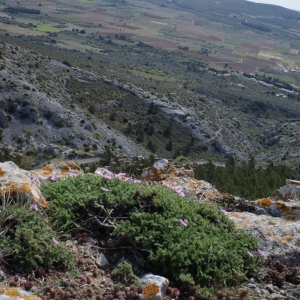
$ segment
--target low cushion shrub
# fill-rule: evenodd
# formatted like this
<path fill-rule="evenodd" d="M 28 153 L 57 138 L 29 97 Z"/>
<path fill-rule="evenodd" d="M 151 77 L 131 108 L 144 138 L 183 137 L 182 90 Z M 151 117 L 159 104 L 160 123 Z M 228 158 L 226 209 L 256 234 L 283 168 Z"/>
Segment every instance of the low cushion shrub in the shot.
<path fill-rule="evenodd" d="M 114 179 L 105 179 L 89 174 L 58 181 L 43 186 L 43 192 L 52 208 L 49 212 L 49 219 L 58 226 L 84 216 L 90 217 L 92 213 L 89 203 L 94 200 L 99 204 L 104 206 L 107 211 L 113 208 L 114 212 L 112 216 L 117 216 L 116 227 L 111 236 L 118 237 L 125 236 L 135 243 L 135 251 L 139 253 L 139 262 L 143 264 L 145 268 L 171 279 L 186 281 L 204 289 L 208 295 L 212 289 L 227 285 L 233 285 L 239 283 L 248 277 L 255 276 L 261 265 L 262 261 L 256 254 L 257 243 L 254 238 L 242 230 L 236 229 L 234 223 L 217 208 L 211 205 L 200 203 L 188 198 L 179 196 L 174 192 L 158 186 L 135 184 Z"/>

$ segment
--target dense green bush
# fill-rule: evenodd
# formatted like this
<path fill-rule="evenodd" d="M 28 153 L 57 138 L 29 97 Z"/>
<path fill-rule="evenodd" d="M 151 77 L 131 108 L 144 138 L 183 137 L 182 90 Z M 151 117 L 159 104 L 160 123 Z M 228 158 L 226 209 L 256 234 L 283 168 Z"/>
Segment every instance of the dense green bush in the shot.
<path fill-rule="evenodd" d="M 256 252 L 257 243 L 254 238 L 242 231 L 235 229 L 234 223 L 215 207 L 182 197 L 169 190 L 156 186 L 148 186 L 110 179 L 100 178 L 93 175 L 83 175 L 43 186 L 43 192 L 52 207 L 50 214 L 50 220 L 57 220 L 56 226 L 60 226 L 77 218 L 90 214 L 88 204 L 92 201 L 96 201 L 107 209 L 112 208 L 122 214 L 123 221 L 116 222 L 116 228 L 112 234 L 114 237 L 126 236 L 135 242 L 145 268 L 150 268 L 154 271 L 171 279 L 188 281 L 204 288 L 208 291 L 226 285 L 236 284 L 248 277 L 256 275 L 262 261 L 257 255 L 249 256 L 248 251 Z M 103 188 L 109 190 L 104 192 Z"/>
<path fill-rule="evenodd" d="M 151 263 L 156 271 L 171 278 L 180 279 L 184 278 L 201 286 L 212 287 L 235 284 L 250 276 L 254 276 L 258 270 L 261 261 L 257 256 L 251 257 L 247 251 L 256 251 L 257 244 L 254 239 L 243 231 L 235 229 L 234 223 L 217 209 L 209 205 L 196 202 L 176 195 L 171 191 L 160 188 L 154 188 L 153 207 L 152 213 L 135 211 L 130 214 L 130 219 L 119 222 L 113 235 L 123 235 L 130 236 L 143 249 L 147 249 L 148 253 L 147 258 Z M 186 226 L 181 223 L 180 219 L 185 221 Z"/>
<path fill-rule="evenodd" d="M 4 255 L 6 259 L 12 258 L 14 262 L 23 266 L 33 267 L 46 266 L 56 266 L 62 268 L 72 269 L 74 266 L 72 256 L 69 252 L 62 248 L 55 238 L 57 234 L 52 229 L 47 223 L 47 217 L 41 215 L 36 211 L 31 211 L 28 207 L 20 206 L 18 203 L 5 207 L 5 218 L 3 212 L 1 214 L 1 222 L 2 228 L 8 228 L 6 234 L 0 236 L 1 251 Z M 6 257 L 8 255 L 11 257 Z"/>

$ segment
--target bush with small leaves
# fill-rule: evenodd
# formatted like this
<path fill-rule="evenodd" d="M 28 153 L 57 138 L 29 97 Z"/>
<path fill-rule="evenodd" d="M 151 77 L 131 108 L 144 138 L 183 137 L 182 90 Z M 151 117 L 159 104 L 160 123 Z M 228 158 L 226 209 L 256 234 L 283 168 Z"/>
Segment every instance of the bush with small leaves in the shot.
<path fill-rule="evenodd" d="M 57 234 L 41 216 L 38 211 L 31 211 L 28 207 L 20 206 L 18 203 L 5 208 L 8 216 L 4 222 L 1 218 L 2 226 L 8 228 L 6 234 L 0 236 L 1 252 L 5 254 L 5 260 L 12 260 L 15 264 L 19 264 L 26 267 L 55 266 L 62 268 L 72 269 L 74 266 L 72 255 L 62 247 L 62 245 L 54 238 Z"/>
<path fill-rule="evenodd" d="M 213 294 L 215 289 L 237 284 L 248 278 L 256 275 L 262 263 L 262 259 L 257 255 L 250 256 L 248 251 L 255 253 L 257 246 L 257 241 L 251 236 L 242 230 L 236 229 L 234 223 L 218 209 L 210 205 L 201 203 L 178 195 L 173 191 L 157 186 L 148 186 L 112 179 L 100 178 L 94 175 L 88 174 L 50 184 L 44 185 L 42 189 L 52 208 L 49 215 L 50 222 L 56 221 L 56 226 L 65 226 L 77 218 L 90 217 L 92 212 L 89 204 L 94 200 L 108 211 L 112 209 L 120 214 L 115 223 L 116 228 L 111 235 L 117 238 L 123 236 L 134 242 L 136 246 L 135 250 L 139 258 L 139 262 L 156 272 L 173 280 L 186 281 L 199 287 L 199 293 L 209 296 Z"/>

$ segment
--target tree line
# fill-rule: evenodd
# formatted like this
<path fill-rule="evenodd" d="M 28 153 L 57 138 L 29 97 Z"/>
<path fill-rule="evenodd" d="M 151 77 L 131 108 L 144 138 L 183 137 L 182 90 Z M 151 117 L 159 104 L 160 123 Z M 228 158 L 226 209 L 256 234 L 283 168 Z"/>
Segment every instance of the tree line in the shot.
<path fill-rule="evenodd" d="M 299 171 L 291 168 L 285 165 L 274 165 L 272 161 L 264 168 L 262 167 L 256 168 L 254 159 L 252 156 L 248 162 L 242 161 L 237 165 L 235 160 L 233 157 L 229 157 L 226 162 L 225 167 L 220 166 L 216 166 L 210 161 L 205 164 L 197 165 L 194 170 L 196 179 L 207 181 L 212 184 L 221 192 L 229 193 L 237 196 L 251 200 L 267 197 L 274 191 L 285 184 L 286 179 L 299 179 Z"/>
<path fill-rule="evenodd" d="M 8 7 L 3 10 L 4 12 L 13 13 L 19 13 L 36 14 L 40 14 L 41 12 L 40 10 L 27 8 L 23 7 Z"/>

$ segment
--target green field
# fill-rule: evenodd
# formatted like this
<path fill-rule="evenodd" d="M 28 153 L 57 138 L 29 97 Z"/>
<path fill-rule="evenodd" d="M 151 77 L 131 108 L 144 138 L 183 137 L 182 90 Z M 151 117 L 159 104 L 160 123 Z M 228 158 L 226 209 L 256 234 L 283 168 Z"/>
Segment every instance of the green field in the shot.
<path fill-rule="evenodd" d="M 42 32 L 57 33 L 62 31 L 62 29 L 61 29 L 50 26 L 42 25 L 37 25 L 36 31 L 37 30 Z"/>

